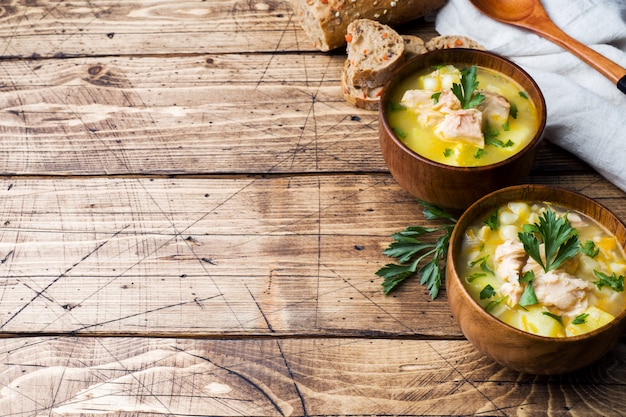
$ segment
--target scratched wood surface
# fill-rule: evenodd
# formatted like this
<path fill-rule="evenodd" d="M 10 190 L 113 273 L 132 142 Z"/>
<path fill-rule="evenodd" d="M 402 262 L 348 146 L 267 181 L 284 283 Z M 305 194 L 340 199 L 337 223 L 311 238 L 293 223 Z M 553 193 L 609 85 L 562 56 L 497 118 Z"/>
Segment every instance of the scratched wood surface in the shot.
<path fill-rule="evenodd" d="M 392 295 L 384 297 L 376 270 L 388 261 L 381 253 L 392 233 L 409 225 L 426 223 L 419 206 L 391 178 L 378 151 L 376 114 L 352 108 L 341 99 L 338 74 L 345 57 L 342 51 L 318 53 L 295 21 L 286 1 L 197 0 L 63 1 L 3 1 L 0 6 L 0 327 L 0 416 L 396 415 L 575 416 L 622 416 L 626 407 L 626 338 L 595 366 L 561 377 L 534 377 L 509 371 L 480 356 L 463 337 L 450 314 L 445 292 L 434 302 L 417 282 L 409 282 Z M 626 220 L 626 195 L 567 152 L 546 143 L 528 181 L 562 186 L 592 196 Z M 435 35 L 431 20 L 420 20 L 399 29 L 428 38 Z"/>

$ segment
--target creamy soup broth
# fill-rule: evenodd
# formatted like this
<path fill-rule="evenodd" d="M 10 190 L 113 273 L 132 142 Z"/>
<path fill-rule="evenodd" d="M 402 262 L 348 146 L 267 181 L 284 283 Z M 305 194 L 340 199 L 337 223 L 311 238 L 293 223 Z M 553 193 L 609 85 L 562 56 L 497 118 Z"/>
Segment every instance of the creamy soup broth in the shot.
<path fill-rule="evenodd" d="M 626 267 L 624 250 L 613 236 L 594 220 L 580 213 L 541 203 L 512 202 L 501 207 L 489 216 L 491 220 L 498 218 L 497 227 L 493 230 L 482 220 L 466 230 L 462 247 L 461 258 L 457 265 L 461 279 L 473 298 L 489 312 L 507 324 L 528 332 L 549 337 L 575 336 L 594 330 L 611 321 L 626 308 L 626 293 L 612 288 L 606 285 L 598 286 L 599 279 L 597 272 L 623 280 Z M 524 230 L 524 224 L 538 224 L 540 215 L 547 209 L 553 210 L 560 217 L 565 215 L 578 234 L 580 245 L 597 252 L 594 256 L 580 251 L 557 270 L 556 276 L 570 277 L 554 284 L 562 287 L 548 287 L 547 298 L 555 295 L 572 282 L 581 287 L 569 295 L 576 294 L 577 300 L 566 308 L 539 300 L 537 304 L 522 306 L 511 295 L 511 291 L 505 291 L 507 285 L 506 268 L 502 267 L 504 261 L 497 256 L 508 243 L 512 248 L 519 243 L 519 233 Z M 519 285 L 535 285 L 536 278 L 531 283 Z M 531 260 L 523 261 L 530 265 Z M 537 274 L 546 274 L 542 270 Z"/>
<path fill-rule="evenodd" d="M 492 123 L 489 128 L 492 133 L 497 132 L 493 142 L 498 146 L 487 143 L 483 149 L 465 141 L 442 140 L 434 131 L 434 125 L 426 126 L 418 121 L 419 113 L 402 102 L 404 94 L 409 90 L 420 90 L 427 89 L 435 94 L 451 87 L 453 83 L 460 83 L 459 67 L 447 66 L 436 69 L 431 68 L 407 78 L 399 84 L 391 98 L 391 103 L 386 111 L 388 122 L 399 139 L 415 152 L 427 158 L 440 163 L 456 166 L 481 166 L 495 163 L 507 159 L 521 150 L 531 141 L 537 131 L 539 124 L 536 108 L 528 94 L 517 82 L 502 74 L 486 68 L 477 67 L 478 89 L 495 93 L 506 98 L 511 106 L 511 114 L 506 121 Z M 488 129 L 484 125 L 483 130 Z"/>

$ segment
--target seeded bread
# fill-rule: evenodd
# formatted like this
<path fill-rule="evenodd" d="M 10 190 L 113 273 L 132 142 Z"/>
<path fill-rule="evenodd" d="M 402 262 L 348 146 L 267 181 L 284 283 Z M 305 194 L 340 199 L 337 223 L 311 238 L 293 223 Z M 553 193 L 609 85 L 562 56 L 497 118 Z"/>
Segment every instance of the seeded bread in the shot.
<path fill-rule="evenodd" d="M 379 97 L 382 91 L 383 86 L 372 88 L 355 86 L 350 75 L 354 72 L 350 70 L 350 62 L 346 59 L 341 75 L 341 88 L 344 99 L 349 103 L 359 108 L 373 111 L 378 110 L 379 104 Z"/>
<path fill-rule="evenodd" d="M 350 62 L 349 70 L 352 82 L 355 86 L 373 88 L 381 86 L 387 81 L 393 71 L 404 62 L 404 40 L 397 32 L 390 27 L 370 19 L 358 19 L 348 25 L 346 37 L 347 43 L 347 58 Z"/>
<path fill-rule="evenodd" d="M 453 48 L 464 48 L 484 50 L 485 48 L 481 45 L 472 39 L 464 36 L 437 36 L 428 41 L 425 45 L 427 50 L 430 51 Z"/>
<path fill-rule="evenodd" d="M 424 41 L 420 37 L 413 35 L 401 35 L 404 41 L 405 57 L 406 60 L 425 53 L 428 52 Z"/>
<path fill-rule="evenodd" d="M 395 26 L 430 14 L 444 5 L 446 0 L 289 0 L 296 18 L 308 36 L 312 40 L 314 47 L 322 51 L 328 51 L 345 45 L 345 38 L 348 26 L 352 21 L 363 18 L 375 20 L 385 24 Z"/>

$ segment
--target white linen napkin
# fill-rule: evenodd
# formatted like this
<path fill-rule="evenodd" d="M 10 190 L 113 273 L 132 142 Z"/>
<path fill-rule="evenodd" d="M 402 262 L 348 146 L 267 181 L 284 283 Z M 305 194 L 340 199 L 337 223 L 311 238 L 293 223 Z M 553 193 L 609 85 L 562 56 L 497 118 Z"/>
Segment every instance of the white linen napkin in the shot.
<path fill-rule="evenodd" d="M 626 94 L 620 92 L 612 82 L 582 61 L 553 43 L 526 30 L 498 22 L 482 14 L 467 0 L 449 0 L 436 16 L 436 30 L 443 35 L 463 35 L 472 38 L 489 50 L 509 58 L 527 71 L 535 80 L 544 94 L 547 108 L 546 138 L 582 159 L 622 190 L 626 191 Z M 559 27 L 571 36 L 626 68 L 626 0 L 543 0 L 543 4 L 548 14 Z"/>

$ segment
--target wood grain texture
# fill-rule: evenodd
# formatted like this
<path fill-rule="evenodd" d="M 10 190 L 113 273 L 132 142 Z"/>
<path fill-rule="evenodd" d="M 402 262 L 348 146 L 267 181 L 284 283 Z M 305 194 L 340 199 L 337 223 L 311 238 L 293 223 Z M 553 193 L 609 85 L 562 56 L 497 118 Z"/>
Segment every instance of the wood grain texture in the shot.
<path fill-rule="evenodd" d="M 0 183 L 0 273 L 5 277 L 0 295 L 0 330 L 7 332 L 63 332 L 135 334 L 141 332 L 160 334 L 278 334 L 321 335 L 336 334 L 369 335 L 384 334 L 458 338 L 460 334 L 446 303 L 445 294 L 433 303 L 416 281 L 406 285 L 395 296 L 382 295 L 381 280 L 373 272 L 391 260 L 380 253 L 390 241 L 390 234 L 412 224 L 424 223 L 421 207 L 386 174 L 379 175 L 293 176 L 233 178 L 110 178 L 8 179 Z M 626 217 L 621 192 L 607 185 L 602 189 L 596 185 L 602 180 L 588 176 L 571 178 L 568 187 L 585 191 L 591 182 L 598 195 L 594 196 L 622 217 Z"/>
<path fill-rule="evenodd" d="M 23 61 L 10 62 L 0 74 L 0 84 L 6 87 L 0 93 L 0 133 L 8 140 L 0 148 L 0 171 L 7 174 L 113 175 L 134 173 L 163 174 L 269 173 L 337 171 L 385 171 L 382 157 L 378 157 L 377 113 L 360 111 L 348 105 L 341 96 L 339 74 L 343 59 L 339 57 L 303 55 L 294 60 L 292 56 L 221 55 L 189 58 L 95 59 L 70 59 L 39 62 Z M 225 86 L 220 80 L 237 79 Z"/>
<path fill-rule="evenodd" d="M 392 233 L 412 224 L 428 225 L 418 204 L 393 181 L 379 153 L 376 113 L 355 109 L 343 101 L 339 84 L 343 53 L 318 53 L 294 19 L 287 1 L 165 0 L 11 1 L 0 4 L 0 289 L 0 416 L 25 416 L 371 415 L 620 416 L 624 409 L 626 339 L 595 366 L 565 377 L 537 378 L 508 371 L 481 357 L 463 338 L 448 309 L 445 290 L 435 302 L 414 279 L 385 297 L 375 271 L 390 260 L 381 253 Z M 626 219 L 626 196 L 578 159 L 547 142 L 528 181 L 556 185 L 586 193 Z M 434 37 L 433 21 L 422 20 L 399 28 L 401 32 Z"/>
<path fill-rule="evenodd" d="M 294 20 L 289 2 L 278 0 L 263 0 L 250 2 L 238 0 L 189 0 L 172 2 L 167 0 L 117 0 L 60 2 L 45 0 L 22 2 L 13 0 L 0 9 L 1 37 L 4 41 L 1 56 L 25 58 L 116 55 L 158 55 L 170 53 L 243 52 L 273 52 L 279 50 L 292 50 L 313 49 L 312 43 Z"/>
<path fill-rule="evenodd" d="M 330 415 L 344 416 L 403 415 L 419 416 L 472 415 L 507 416 L 621 416 L 626 403 L 622 392 L 626 381 L 626 348 L 622 344 L 592 368 L 559 377 L 534 377 L 509 371 L 482 357 L 465 341 L 445 341 L 338 339 L 252 339 L 208 340 L 63 337 L 55 338 L 0 339 L 0 408 L 9 416 L 51 415 L 56 416 L 196 416 L 201 415 L 224 416 L 246 415 L 251 416 Z M 597 387 L 600 381 L 612 381 Z"/>

